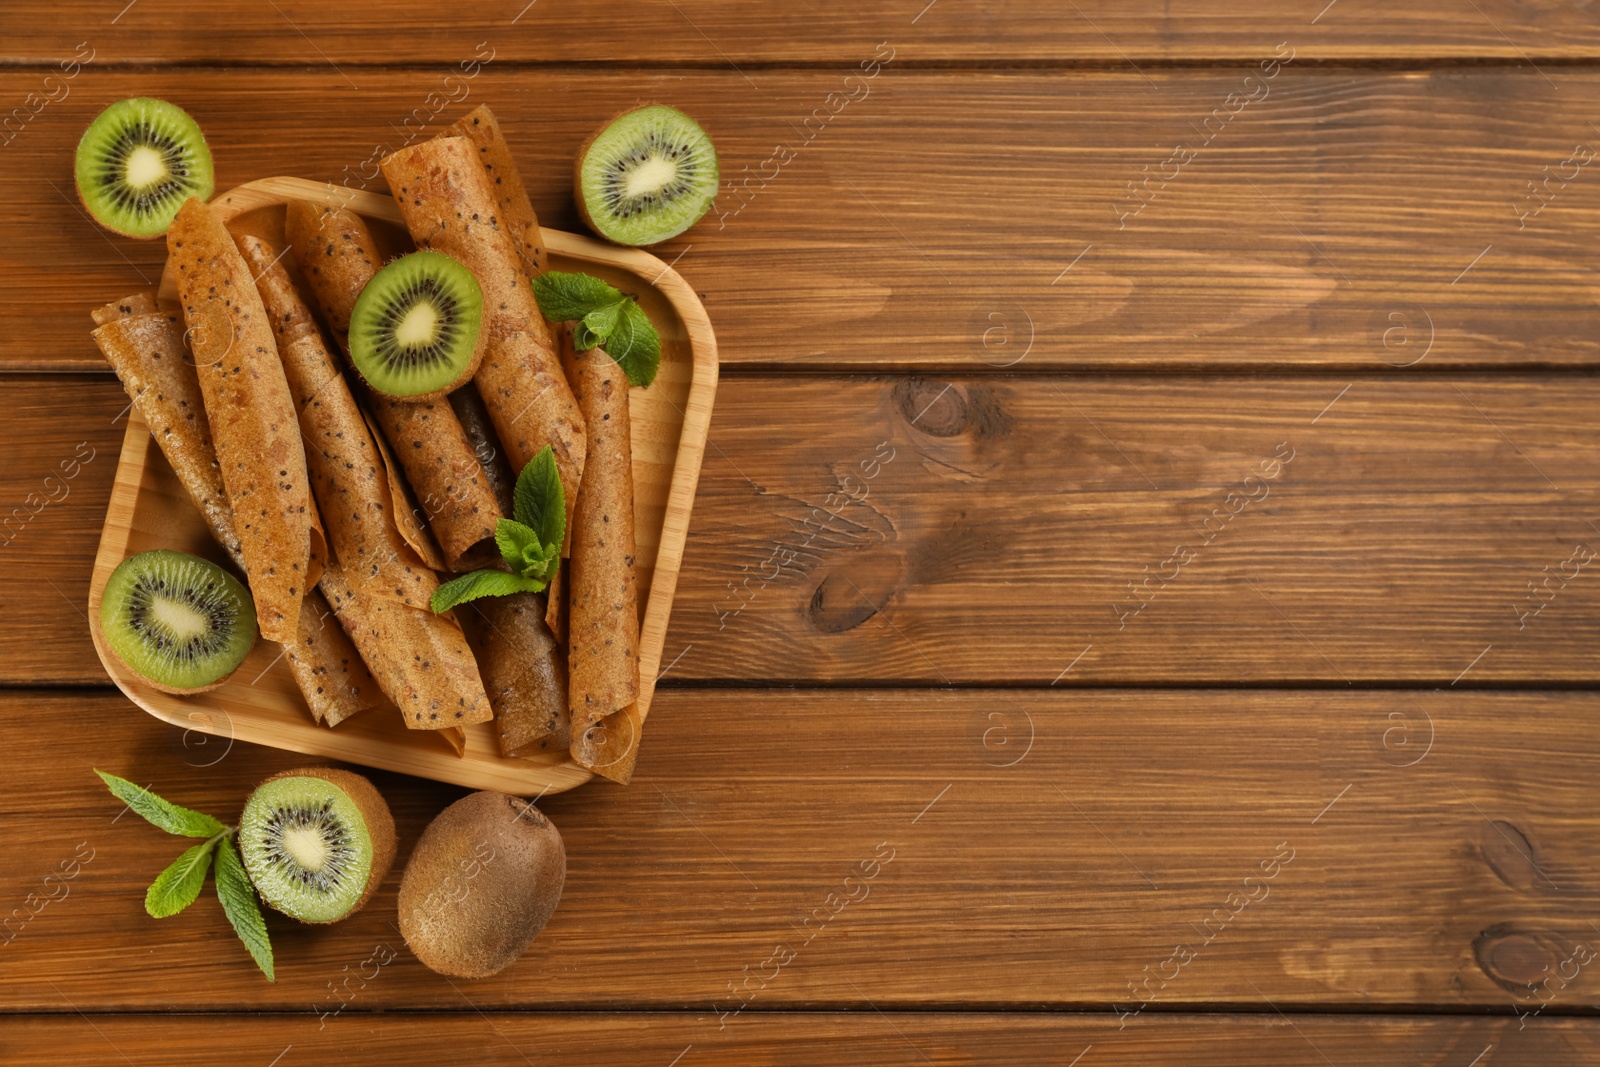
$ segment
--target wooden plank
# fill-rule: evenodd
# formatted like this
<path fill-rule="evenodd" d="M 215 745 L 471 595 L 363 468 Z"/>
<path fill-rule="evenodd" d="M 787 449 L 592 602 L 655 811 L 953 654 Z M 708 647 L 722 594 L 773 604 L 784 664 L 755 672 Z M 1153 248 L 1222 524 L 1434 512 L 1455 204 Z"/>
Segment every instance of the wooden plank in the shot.
<path fill-rule="evenodd" d="M 126 426 L 127 398 L 114 378 L 9 375 L 4 379 L 8 456 L 0 465 L 0 605 L 8 615 L 0 641 L 0 678 L 13 684 L 103 684 L 108 682 L 91 645 L 86 614 L 90 574 Z"/>
<path fill-rule="evenodd" d="M 1600 628 L 1600 585 L 1582 580 L 1596 543 L 1594 383 L 1585 378 L 1361 378 L 1074 378 L 739 381 L 723 389 L 666 653 L 678 679 L 906 680 L 929 684 L 1426 684 L 1591 683 Z"/>
<path fill-rule="evenodd" d="M 333 1010 L 335 988 L 383 945 L 381 976 L 349 987 L 354 1010 L 492 1008 L 576 1011 L 657 1007 L 725 1014 L 729 1032 L 774 1009 L 1042 1008 L 1124 1012 L 1128 1032 L 1164 1011 L 1201 1007 L 1272 1014 L 1269 1008 L 1368 1010 L 1428 1006 L 1505 1014 L 1578 1012 L 1600 995 L 1600 967 L 1568 962 L 1578 946 L 1598 945 L 1593 904 L 1600 877 L 1600 825 L 1591 815 L 1600 695 L 1594 693 L 1121 691 L 763 691 L 662 689 L 631 788 L 596 782 L 540 803 L 564 835 L 570 869 L 563 901 L 540 940 L 511 971 L 454 988 L 413 960 L 393 928 L 400 864 L 364 911 L 335 927 L 310 928 L 270 916 L 278 982 L 268 985 L 234 940 L 210 891 L 183 916 L 156 922 L 142 913 L 143 888 L 184 844 L 127 815 L 91 774 L 91 765 L 137 779 L 177 802 L 230 819 L 258 779 L 307 762 L 291 753 L 187 738 L 114 696 L 13 691 L 0 696 L 11 744 L 0 788 L 0 915 L 26 905 L 29 892 L 56 895 L 0 949 L 0 1004 L 25 1011 L 98 1010 Z M 371 772 L 395 812 L 402 863 L 428 820 L 463 791 L 399 775 Z M 43 883 L 76 854 L 77 877 Z"/>
<path fill-rule="evenodd" d="M 1327 1062 L 1396 1067 L 1425 1063 L 1467 1065 L 1475 1054 L 1493 1052 L 1482 1063 L 1563 1067 L 1591 1062 L 1599 1049 L 1594 1020 L 1552 1017 L 1518 1032 L 1514 1020 L 1393 1016 L 1279 1018 L 1243 1015 L 1166 1017 L 1122 1033 L 1107 1019 L 1030 1014 L 859 1013 L 753 1016 L 735 1032 L 718 1032 L 712 1018 L 667 1014 L 507 1014 L 347 1015 L 318 1028 L 315 1016 L 187 1016 L 180 1020 L 119 1016 L 95 1016 L 92 1027 L 76 1016 L 19 1016 L 8 1019 L 0 1044 L 18 1062 L 100 1065 L 120 1052 L 131 1062 L 159 1062 L 177 1067 L 214 1064 L 222 1047 L 235 1062 L 291 1064 L 332 1061 L 351 1066 L 453 1060 L 470 1047 L 473 1062 L 487 1067 L 572 1064 L 587 1067 L 636 1067 L 640 1064 L 729 1065 L 987 1064 L 1032 1067 L 1042 1063 L 1065 1064 L 1081 1050 L 1085 1066 L 1181 1064 L 1197 1067 L 1326 1067 Z M 455 1000 L 470 1003 L 470 989 Z"/>
<path fill-rule="evenodd" d="M 1244 377 L 728 378 L 722 384 L 665 648 L 667 680 L 1036 684 L 1594 684 L 1600 628 L 1600 586 L 1592 578 L 1599 468 L 1594 461 L 1600 382 L 1587 376 L 1375 376 L 1265 380 Z M 0 579 L 0 599 L 18 621 L 0 636 L 0 683 L 103 683 L 80 611 L 120 430 L 121 393 L 113 379 L 38 377 L 10 384 L 12 459 L 0 472 L 0 500 L 19 506 L 82 440 L 97 451 L 63 503 L 44 509 L 16 540 Z"/>
<path fill-rule="evenodd" d="M 5 59 L 39 62 L 68 55 L 87 38 L 105 63 L 280 64 L 343 71 L 364 88 L 359 67 L 403 63 L 455 64 L 488 54 L 500 63 L 699 63 L 748 70 L 759 88 L 762 64 L 815 63 L 851 65 L 887 39 L 920 62 L 1087 62 L 1121 66 L 1168 61 L 1248 59 L 1287 38 L 1320 60 L 1492 58 L 1521 62 L 1600 55 L 1600 33 L 1579 5 L 1482 0 L 1466 8 L 1439 0 L 1397 6 L 1318 0 L 1265 0 L 1245 10 L 1194 0 L 1172 2 L 1084 0 L 1064 9 L 1041 0 L 977 6 L 922 0 L 887 5 L 828 0 L 807 7 L 762 9 L 758 18 L 735 0 L 702 0 L 693 4 L 600 2 L 571 7 L 516 0 L 444 10 L 420 0 L 402 0 L 384 7 L 382 33 L 363 7 L 336 8 L 308 0 L 285 0 L 240 11 L 196 0 L 159 5 L 67 5 L 63 10 L 34 5 L 8 14 Z"/>
<path fill-rule="evenodd" d="M 374 183 L 376 158 L 481 101 L 494 105 L 518 154 L 539 218 L 554 228 L 579 229 L 568 189 L 571 157 L 598 121 L 645 98 L 669 100 L 702 118 L 719 143 L 726 181 L 716 214 L 660 250 L 704 296 L 728 366 L 927 367 L 1025 371 L 1056 367 L 1475 367 L 1594 366 L 1600 353 L 1590 252 L 1600 238 L 1600 184 L 1586 174 L 1598 136 L 1581 104 L 1600 91 L 1600 72 L 1491 68 L 1380 73 L 1308 67 L 1298 55 L 1266 80 L 1254 62 L 1224 69 L 1147 72 L 925 72 L 890 63 L 872 81 L 844 85 L 842 71 L 762 71 L 756 92 L 734 71 L 584 71 L 582 106 L 551 109 L 547 102 L 571 91 L 573 72 L 485 67 L 452 104 L 435 94 L 435 74 L 363 70 L 356 92 L 331 69 L 229 71 L 84 67 L 64 100 L 43 110 L 6 146 L 0 184 L 0 261 L 12 294 L 0 316 L 0 363 L 8 367 L 91 368 L 99 362 L 87 335 L 87 309 L 156 279 L 162 246 L 105 237 L 74 206 L 68 163 L 81 128 L 106 100 L 133 94 L 166 96 L 192 109 L 211 139 L 220 189 L 281 172 L 354 185 Z M 0 74 L 0 100 L 38 90 L 39 73 Z"/>

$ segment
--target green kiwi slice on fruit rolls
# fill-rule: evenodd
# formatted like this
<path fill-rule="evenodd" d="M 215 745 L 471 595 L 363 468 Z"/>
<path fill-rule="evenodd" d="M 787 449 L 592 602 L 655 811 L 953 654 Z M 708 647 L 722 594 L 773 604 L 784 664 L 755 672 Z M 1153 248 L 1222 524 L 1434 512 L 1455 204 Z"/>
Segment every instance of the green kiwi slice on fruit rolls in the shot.
<path fill-rule="evenodd" d="M 121 662 L 161 691 L 182 695 L 215 689 L 242 663 L 256 639 L 255 608 L 247 588 L 230 573 L 213 563 L 173 550 L 152 550 L 125 559 L 110 576 L 102 593 L 98 624 L 104 642 Z"/>
<path fill-rule="evenodd" d="M 650 245 L 682 233 L 704 216 L 716 197 L 719 185 L 718 159 L 710 138 L 692 118 L 675 108 L 655 104 L 619 115 L 589 139 L 580 151 L 575 168 L 575 197 L 584 220 L 598 235 L 623 245 Z"/>
<path fill-rule="evenodd" d="M 361 291 L 352 310 L 348 338 L 351 361 L 373 390 L 396 399 L 418 401 L 437 399 L 467 381 L 476 370 L 483 357 L 483 300 L 480 286 L 470 270 L 446 254 L 422 250 L 397 259 L 375 274 Z"/>
<path fill-rule="evenodd" d="M 286 772 L 267 779 L 250 796 L 241 815 L 238 832 L 240 852 L 251 881 L 264 900 L 276 910 L 306 923 L 331 923 L 360 910 L 386 875 L 395 856 L 396 836 L 392 816 L 386 802 L 368 780 L 351 772 L 329 768 L 313 768 Z"/>
<path fill-rule="evenodd" d="M 154 238 L 165 233 L 182 204 L 192 196 L 207 201 L 213 192 L 213 166 L 209 148 L 197 123 L 185 111 L 163 100 L 133 97 L 110 105 L 93 120 L 78 143 L 75 166 L 76 186 L 82 202 L 96 221 L 112 232 L 136 238 Z"/>

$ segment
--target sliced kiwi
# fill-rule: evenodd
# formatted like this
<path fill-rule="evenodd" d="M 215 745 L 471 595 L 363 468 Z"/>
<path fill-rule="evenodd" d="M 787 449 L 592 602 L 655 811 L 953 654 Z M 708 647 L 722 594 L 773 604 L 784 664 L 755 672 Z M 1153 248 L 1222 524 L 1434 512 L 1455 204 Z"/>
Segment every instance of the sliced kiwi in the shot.
<path fill-rule="evenodd" d="M 285 772 L 268 779 L 252 793 L 240 818 L 238 837 L 241 856 L 252 883 L 269 906 L 306 923 L 333 923 L 359 910 L 385 877 L 394 857 L 396 838 L 392 816 L 384 799 L 367 779 L 350 772 L 325 767 Z"/>
<path fill-rule="evenodd" d="M 165 233 L 182 204 L 191 197 L 209 199 L 214 188 L 212 159 L 204 136 L 194 119 L 181 109 L 160 99 L 130 98 L 111 105 L 97 116 L 80 139 L 76 154 L 76 186 L 85 207 L 98 222 L 111 231 L 136 238 L 153 238 Z"/>
<path fill-rule="evenodd" d="M 598 235 L 624 245 L 650 245 L 678 235 L 704 216 L 717 195 L 719 183 L 718 159 L 710 137 L 692 118 L 669 106 L 651 105 L 622 114 L 593 135 L 580 151 L 575 170 L 575 197 L 585 221 Z"/>
<path fill-rule="evenodd" d="M 470 270 L 443 252 L 421 251 L 394 260 L 373 276 L 359 294 L 351 314 L 349 336 L 350 358 L 364 379 L 378 392 L 397 399 L 419 401 L 436 399 L 470 379 L 481 360 L 483 300 L 480 286 Z"/>
<path fill-rule="evenodd" d="M 124 664 L 162 691 L 178 694 L 196 693 L 216 688 L 242 663 L 256 638 L 255 610 L 249 593 L 243 584 L 216 564 L 172 550 L 152 550 L 125 559 L 107 580 L 100 607 L 99 628 L 107 646 Z"/>

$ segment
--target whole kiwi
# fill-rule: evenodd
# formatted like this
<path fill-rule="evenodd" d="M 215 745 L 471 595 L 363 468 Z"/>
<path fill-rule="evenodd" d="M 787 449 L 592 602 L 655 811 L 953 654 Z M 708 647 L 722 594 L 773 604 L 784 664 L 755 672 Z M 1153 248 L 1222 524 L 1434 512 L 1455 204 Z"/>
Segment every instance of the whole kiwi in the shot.
<path fill-rule="evenodd" d="M 516 961 L 543 929 L 560 899 L 566 872 L 565 850 L 558 829 L 531 803 L 499 792 L 485 791 L 468 795 L 447 808 L 427 827 L 407 863 L 399 893 L 399 927 L 411 951 L 431 970 L 450 977 L 477 978 L 493 975 Z"/>

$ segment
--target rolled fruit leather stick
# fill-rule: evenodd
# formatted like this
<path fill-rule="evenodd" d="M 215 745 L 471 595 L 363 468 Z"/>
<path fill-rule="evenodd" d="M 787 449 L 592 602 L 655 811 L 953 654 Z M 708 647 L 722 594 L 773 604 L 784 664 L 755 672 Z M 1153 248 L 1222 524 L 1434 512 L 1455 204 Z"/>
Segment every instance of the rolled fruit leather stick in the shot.
<path fill-rule="evenodd" d="M 360 410 L 309 311 L 294 288 L 274 248 L 253 236 L 237 239 L 264 302 L 308 447 L 310 479 L 324 512 L 328 535 L 343 572 L 324 582 L 324 590 L 380 686 L 400 709 L 408 728 L 434 730 L 488 721 L 493 715 L 474 660 L 462 632 L 450 617 L 433 613 L 428 601 L 438 587 L 437 576 L 418 559 L 395 527 L 394 506 L 378 452 Z"/>
<path fill-rule="evenodd" d="M 480 161 L 491 182 L 499 212 L 498 218 L 513 242 L 530 277 L 540 275 L 547 269 L 548 261 L 538 220 L 497 119 L 487 105 L 480 105 L 452 125 L 448 134 L 467 138 L 478 150 Z"/>
<path fill-rule="evenodd" d="M 452 124 L 449 135 L 464 137 L 477 149 L 480 162 L 491 185 L 499 213 L 497 219 L 511 240 L 530 279 L 547 270 L 548 259 L 537 217 L 498 121 L 487 105 L 481 105 Z M 546 624 L 558 642 L 564 642 L 566 633 L 565 570 L 558 570 L 550 582 L 546 594 Z M 568 502 L 575 500 L 579 485 L 566 486 Z M 562 550 L 564 556 L 570 554 L 570 509 L 568 534 Z"/>
<path fill-rule="evenodd" d="M 543 620 L 546 602 L 543 594 L 519 593 L 502 597 L 486 597 L 460 605 L 456 610 L 474 645 L 486 687 L 495 709 L 501 755 L 512 758 L 549 750 L 564 751 L 570 747 L 566 658 Z M 513 510 L 514 478 L 498 448 L 486 408 L 473 388 L 462 388 L 449 397 L 461 425 L 477 451 L 486 476 L 505 512 Z"/>
<path fill-rule="evenodd" d="M 544 602 L 532 593 L 466 603 L 455 609 L 475 650 L 485 689 L 494 710 L 501 755 L 518 756 L 567 745 L 566 678 L 561 652 L 534 608 Z M 434 456 L 446 457 L 456 471 L 469 467 L 476 473 L 468 485 L 488 498 L 473 506 L 473 514 L 501 517 L 511 510 L 511 486 L 495 484 L 505 462 L 481 401 L 471 385 L 457 390 L 428 425 L 413 416 L 420 405 L 396 402 L 377 410 L 396 451 L 413 459 L 422 469 L 406 468 L 414 486 L 435 472 Z M 346 330 L 356 299 L 376 271 L 380 256 L 367 223 L 353 212 L 304 203 L 288 205 L 288 232 L 298 260 L 328 323 L 336 330 Z M 441 516 L 435 516 L 435 533 L 440 533 Z M 471 433 L 465 422 L 474 419 Z"/>
<path fill-rule="evenodd" d="M 294 641 L 298 634 L 301 604 L 311 579 L 313 514 L 305 457 L 294 407 L 264 308 L 249 271 L 220 218 L 204 202 L 192 197 L 181 206 L 167 234 L 170 262 L 174 265 L 184 320 L 194 344 L 195 361 L 207 419 L 235 524 L 261 634 L 282 644 Z"/>
<path fill-rule="evenodd" d="M 563 357 L 588 429 L 588 463 L 575 514 L 569 577 L 569 702 L 572 718 L 571 756 L 582 765 L 622 783 L 629 781 L 637 755 L 642 725 L 637 706 L 640 684 L 638 596 L 628 380 L 623 369 L 600 347 L 577 353 L 570 324 L 562 327 Z"/>

